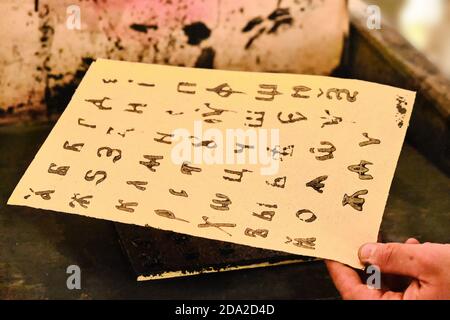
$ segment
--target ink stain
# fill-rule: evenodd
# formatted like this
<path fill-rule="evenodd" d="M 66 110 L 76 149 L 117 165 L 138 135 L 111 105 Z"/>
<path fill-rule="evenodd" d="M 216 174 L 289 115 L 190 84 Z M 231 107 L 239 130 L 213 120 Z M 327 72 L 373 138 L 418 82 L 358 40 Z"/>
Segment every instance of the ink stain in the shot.
<path fill-rule="evenodd" d="M 122 46 L 121 41 L 121 39 L 118 38 L 114 43 L 114 45 L 117 50 L 122 50 L 126 49 Z"/>
<path fill-rule="evenodd" d="M 275 21 L 273 26 L 272 27 L 268 32 L 268 34 L 275 33 L 276 33 L 279 27 L 285 24 L 291 26 L 293 22 L 293 18 L 292 17 L 289 17 Z"/>
<path fill-rule="evenodd" d="M 407 109 L 402 106 L 402 104 L 398 104 L 397 107 L 398 112 L 403 115 L 406 114 L 407 110 Z"/>
<path fill-rule="evenodd" d="M 404 119 L 407 112 L 406 106 L 408 105 L 408 104 L 404 97 L 398 96 L 397 99 L 397 106 L 396 104 L 397 112 L 398 112 L 396 116 L 397 123 L 399 128 L 402 128 L 404 124 Z"/>
<path fill-rule="evenodd" d="M 206 39 L 210 37 L 211 31 L 204 23 L 200 22 L 194 22 L 193 24 L 187 25 L 183 28 L 183 30 L 185 34 L 188 38 L 188 44 L 193 45 L 197 45 L 201 43 L 201 42 Z"/>
<path fill-rule="evenodd" d="M 69 102 L 71 98 L 82 79 L 87 70 L 94 59 L 90 57 L 83 57 L 80 65 L 73 75 L 72 79 L 66 83 L 56 85 L 51 87 L 47 85 L 45 89 L 44 101 L 47 106 L 47 114 L 62 113 Z M 54 75 L 49 74 L 48 78 L 52 78 Z M 58 79 L 58 74 L 54 76 Z"/>
<path fill-rule="evenodd" d="M 210 69 L 214 68 L 214 62 L 215 52 L 213 48 L 209 47 L 205 48 L 203 48 L 200 54 L 195 63 L 195 67 L 200 68 L 205 68 Z"/>
<path fill-rule="evenodd" d="M 245 46 L 245 48 L 246 50 L 250 48 L 255 40 L 257 39 L 265 32 L 266 28 L 264 27 L 257 32 L 257 33 L 251 37 L 250 37 Z"/>
<path fill-rule="evenodd" d="M 280 17 L 282 17 L 290 14 L 289 12 L 289 8 L 278 8 L 274 10 L 268 17 L 269 20 L 276 20 Z"/>
<path fill-rule="evenodd" d="M 275 23 L 273 25 L 268 32 L 268 34 L 275 33 L 276 33 L 280 26 L 285 25 L 285 24 L 291 26 L 293 22 L 293 18 L 290 14 L 289 8 L 278 8 L 272 12 L 267 18 Z"/>
<path fill-rule="evenodd" d="M 139 24 L 134 23 L 130 25 L 130 28 L 135 31 L 143 33 L 148 33 L 146 32 L 150 29 L 155 30 L 159 29 L 157 25 L 153 25 Z"/>
<path fill-rule="evenodd" d="M 251 31 L 254 27 L 262 23 L 263 21 L 264 20 L 260 17 L 256 17 L 252 19 L 251 19 L 242 30 L 243 33 Z"/>

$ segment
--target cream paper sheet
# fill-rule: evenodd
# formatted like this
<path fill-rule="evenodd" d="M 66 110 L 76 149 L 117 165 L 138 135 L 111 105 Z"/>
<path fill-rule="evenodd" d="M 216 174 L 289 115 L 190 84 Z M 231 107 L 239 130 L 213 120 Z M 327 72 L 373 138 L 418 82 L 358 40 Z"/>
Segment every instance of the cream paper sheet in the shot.
<path fill-rule="evenodd" d="M 336 260 L 357 268 L 362 268 L 357 256 L 358 249 L 363 243 L 376 241 L 390 186 L 408 125 L 416 93 L 397 88 L 361 81 L 318 76 L 224 71 L 164 66 L 99 59 L 91 65 L 69 104 L 15 189 L 8 203 L 163 229 L 196 236 L 292 253 Z"/>

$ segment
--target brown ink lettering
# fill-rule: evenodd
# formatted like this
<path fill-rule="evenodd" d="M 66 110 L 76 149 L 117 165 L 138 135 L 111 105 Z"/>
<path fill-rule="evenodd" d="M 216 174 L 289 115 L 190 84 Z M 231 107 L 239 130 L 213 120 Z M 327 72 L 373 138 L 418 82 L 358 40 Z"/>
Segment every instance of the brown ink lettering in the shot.
<path fill-rule="evenodd" d="M 355 102 L 358 94 L 359 93 L 358 91 L 354 91 L 353 95 L 351 95 L 349 90 L 347 89 L 345 89 L 331 88 L 327 90 L 326 97 L 331 100 L 334 97 L 330 94 L 334 93 L 337 100 L 341 100 L 343 99 L 341 95 L 344 94 L 346 95 L 346 98 L 348 102 Z"/>
<path fill-rule="evenodd" d="M 51 163 L 48 169 L 48 173 L 57 174 L 63 176 L 65 176 L 67 173 L 70 167 L 71 166 L 59 166 L 58 168 L 57 164 L 53 163 Z M 52 169 L 55 167 L 56 167 L 56 169 Z"/>
<path fill-rule="evenodd" d="M 266 181 L 266 184 L 269 185 L 273 187 L 281 188 L 285 188 L 286 183 L 287 179 L 287 177 L 285 176 L 283 177 L 279 177 L 275 178 L 273 182 Z"/>
<path fill-rule="evenodd" d="M 210 207 L 213 209 L 221 211 L 226 211 L 230 210 L 229 205 L 233 203 L 232 202 L 229 198 L 229 197 L 225 195 L 220 193 L 216 193 L 216 197 L 219 199 L 214 199 L 212 200 L 213 204 L 210 204 Z"/>
<path fill-rule="evenodd" d="M 359 143 L 359 146 L 362 147 L 374 144 L 379 144 L 382 142 L 379 139 L 371 138 L 368 136 L 368 133 L 364 133 L 362 134 L 366 139 L 367 137 L 368 141 L 364 141 Z"/>
<path fill-rule="evenodd" d="M 132 185 L 137 189 L 141 191 L 145 191 L 146 189 L 147 188 L 143 186 L 145 186 L 149 183 L 145 181 L 128 181 L 126 182 L 128 185 Z"/>
<path fill-rule="evenodd" d="M 75 207 L 75 203 L 77 203 L 83 208 L 88 208 L 88 206 L 90 203 L 90 199 L 94 198 L 92 197 L 94 196 L 90 195 L 79 197 L 80 194 L 78 193 L 74 193 L 74 197 L 73 195 L 71 198 L 72 201 L 69 202 L 69 206 L 73 208 Z"/>
<path fill-rule="evenodd" d="M 364 195 L 368 194 L 368 190 L 362 190 L 355 192 L 353 195 L 349 196 L 346 194 L 344 194 L 342 205 L 344 206 L 348 204 L 354 209 L 358 211 L 362 211 L 365 200 L 364 198 L 360 198 L 358 197 Z"/>
<path fill-rule="evenodd" d="M 115 153 L 117 153 L 118 154 L 113 157 L 113 163 L 114 163 L 122 158 L 122 153 L 120 149 L 113 149 L 109 147 L 99 147 L 97 151 L 97 155 L 98 157 L 102 157 L 102 151 L 106 151 L 106 157 L 110 157 Z"/>
<path fill-rule="evenodd" d="M 82 118 L 79 118 L 78 121 L 78 125 L 83 126 L 90 128 L 96 128 L 96 125 L 92 125 L 84 123 L 82 123 L 86 120 Z"/>
<path fill-rule="evenodd" d="M 157 132 L 156 133 L 162 137 L 158 138 L 154 138 L 154 141 L 161 143 L 167 144 L 171 144 L 172 142 L 170 138 L 173 138 L 174 136 L 174 134 L 169 134 Z"/>
<path fill-rule="evenodd" d="M 201 168 L 197 168 L 192 166 L 187 165 L 190 163 L 186 161 L 182 164 L 181 168 L 181 172 L 184 174 L 188 175 L 192 175 L 192 172 L 200 172 L 202 171 Z"/>
<path fill-rule="evenodd" d="M 302 209 L 297 211 L 296 216 L 298 219 L 307 223 L 311 223 L 315 221 L 317 218 L 317 216 L 311 211 L 307 209 Z M 304 218 L 305 214 L 308 218 Z"/>
<path fill-rule="evenodd" d="M 182 190 L 178 192 L 173 189 L 169 189 L 169 193 L 176 196 L 188 197 L 188 195 L 186 191 L 184 190 Z"/>
<path fill-rule="evenodd" d="M 87 171 L 84 178 L 88 181 L 92 181 L 96 179 L 96 176 L 100 176 L 100 178 L 96 181 L 96 185 L 97 185 L 102 182 L 107 178 L 107 173 L 104 171 L 97 171 L 93 174 L 92 175 L 93 170 L 88 170 L 90 171 Z"/>
<path fill-rule="evenodd" d="M 238 171 L 231 170 L 227 169 L 224 169 L 224 172 L 230 174 L 232 174 L 238 176 L 237 178 L 233 178 L 225 176 L 223 176 L 223 179 L 228 180 L 226 181 L 241 182 L 244 173 L 250 173 L 254 172 L 246 169 L 245 169 Z"/>
<path fill-rule="evenodd" d="M 307 92 L 308 92 L 312 90 L 312 89 L 306 86 L 300 85 L 298 86 L 294 86 L 293 88 L 294 92 L 291 96 L 295 98 L 299 98 L 308 99 L 311 97 L 308 95 L 303 95 L 300 93 Z"/>
<path fill-rule="evenodd" d="M 268 235 L 269 230 L 265 229 L 256 229 L 246 228 L 244 232 L 245 235 L 250 237 L 254 237 L 258 236 L 264 238 L 266 238 Z"/>
<path fill-rule="evenodd" d="M 247 114 L 252 114 L 259 117 L 249 116 L 249 115 L 246 117 L 247 123 L 245 123 L 245 126 L 254 127 L 262 127 L 264 122 L 265 112 L 263 111 L 253 111 L 247 110 Z"/>
<path fill-rule="evenodd" d="M 226 83 L 224 83 L 214 88 L 207 88 L 206 91 L 214 92 L 221 97 L 227 98 L 228 97 L 233 94 L 243 94 L 244 92 L 237 91 L 233 91 L 229 85 Z"/>
<path fill-rule="evenodd" d="M 260 90 L 256 92 L 261 95 L 266 95 L 270 97 L 255 97 L 256 100 L 265 101 L 273 101 L 275 96 L 277 95 L 281 95 L 282 93 L 278 91 L 277 90 L 277 85 L 260 84 L 259 87 L 265 90 Z"/>
<path fill-rule="evenodd" d="M 157 170 L 152 167 L 155 167 L 160 166 L 160 162 L 156 161 L 158 160 L 162 160 L 163 158 L 163 156 L 145 155 L 142 156 L 149 161 L 140 161 L 139 164 L 141 164 L 147 167 L 150 171 L 154 172 Z"/>
<path fill-rule="evenodd" d="M 221 228 L 228 227 L 236 227 L 236 224 L 232 223 L 212 223 L 208 221 L 209 217 L 205 216 L 201 216 L 204 221 L 204 223 L 198 225 L 199 228 L 213 227 L 218 229 L 227 234 L 230 236 L 232 236 L 231 234 Z"/>
<path fill-rule="evenodd" d="M 113 109 L 110 107 L 106 107 L 102 104 L 107 100 L 112 100 L 108 97 L 105 97 L 101 99 L 85 99 L 86 102 L 90 102 L 91 103 L 95 106 L 100 110 L 109 110 Z"/>
<path fill-rule="evenodd" d="M 143 113 L 143 110 L 137 108 L 146 108 L 147 106 L 147 104 L 137 103 L 129 103 L 128 106 L 132 108 L 130 109 L 131 108 L 125 109 L 123 111 L 130 112 L 141 114 Z"/>
<path fill-rule="evenodd" d="M 82 148 L 84 145 L 84 143 L 77 143 L 70 145 L 68 141 L 65 141 L 63 145 L 63 148 L 67 150 L 75 151 L 76 152 L 80 152 Z"/>
<path fill-rule="evenodd" d="M 183 219 L 176 217 L 174 213 L 168 210 L 162 209 L 156 209 L 158 210 L 154 210 L 154 211 L 156 214 L 165 218 L 176 220 L 188 223 L 190 223 L 190 222 L 184 219 Z"/>
<path fill-rule="evenodd" d="M 370 170 L 365 166 L 369 165 L 373 165 L 373 163 L 363 160 L 361 160 L 359 165 L 354 165 L 348 166 L 348 170 L 352 172 L 356 173 L 359 175 L 359 179 L 364 180 L 372 180 L 373 178 L 373 176 L 366 173 Z"/>
<path fill-rule="evenodd" d="M 317 148 L 317 151 L 321 153 L 327 153 L 326 155 L 318 156 L 314 157 L 318 160 L 321 161 L 323 161 L 335 158 L 333 154 L 336 150 L 335 146 L 330 142 L 326 141 L 323 141 L 319 143 L 322 145 L 327 145 L 331 147 L 327 148 Z M 315 153 L 314 148 L 310 148 L 310 152 L 313 153 Z"/>
<path fill-rule="evenodd" d="M 119 210 L 124 211 L 131 213 L 132 213 L 136 210 L 134 208 L 130 208 L 138 206 L 138 203 L 136 202 L 123 202 L 123 200 L 118 200 L 119 204 L 119 205 L 114 206 Z"/>
<path fill-rule="evenodd" d="M 287 116 L 287 119 L 282 119 L 283 112 L 279 112 L 277 116 L 277 117 L 280 122 L 280 123 L 285 124 L 293 123 L 305 120 L 307 120 L 307 117 L 298 112 L 295 112 L 295 115 L 293 113 L 289 113 Z M 296 114 L 297 117 L 295 117 Z"/>
<path fill-rule="evenodd" d="M 194 94 L 196 93 L 195 90 L 180 89 L 183 87 L 195 87 L 196 85 L 195 83 L 183 82 L 179 82 L 177 87 L 177 91 L 181 93 L 190 94 Z"/>
<path fill-rule="evenodd" d="M 311 187 L 312 188 L 319 193 L 323 193 L 322 187 L 323 189 L 325 186 L 324 182 L 323 184 L 322 182 L 326 180 L 327 180 L 328 176 L 326 175 L 323 176 L 320 176 L 314 179 L 307 183 L 306 184 L 307 187 Z"/>

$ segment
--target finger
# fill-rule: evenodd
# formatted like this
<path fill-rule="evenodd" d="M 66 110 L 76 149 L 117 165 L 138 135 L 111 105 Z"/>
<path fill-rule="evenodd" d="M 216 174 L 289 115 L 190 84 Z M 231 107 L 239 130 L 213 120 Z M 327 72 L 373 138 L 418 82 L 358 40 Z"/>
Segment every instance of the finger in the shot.
<path fill-rule="evenodd" d="M 403 297 L 404 300 L 418 300 L 419 298 L 419 296 L 421 285 L 419 281 L 414 279 L 415 280 L 412 280 L 410 285 L 409 286 L 405 291 Z"/>
<path fill-rule="evenodd" d="M 410 238 L 406 240 L 405 243 L 408 244 L 420 244 L 420 243 L 417 239 L 413 238 Z"/>
<path fill-rule="evenodd" d="M 366 285 L 362 283 L 361 279 L 355 270 L 338 262 L 328 260 L 324 260 L 328 269 L 330 275 L 336 287 L 343 299 L 362 299 L 373 298 L 374 290 L 370 290 Z"/>
<path fill-rule="evenodd" d="M 399 275 L 408 276 L 415 278 L 419 278 L 422 267 L 418 260 L 421 259 L 421 247 L 414 244 L 386 243 L 388 244 L 373 243 L 369 244 L 366 244 L 361 247 L 358 254 L 362 263 L 367 264 L 377 265 L 383 273 L 395 274 Z"/>
<path fill-rule="evenodd" d="M 383 293 L 381 297 L 382 300 L 403 300 L 404 298 L 404 294 L 401 292 L 388 291 L 384 293 Z"/>

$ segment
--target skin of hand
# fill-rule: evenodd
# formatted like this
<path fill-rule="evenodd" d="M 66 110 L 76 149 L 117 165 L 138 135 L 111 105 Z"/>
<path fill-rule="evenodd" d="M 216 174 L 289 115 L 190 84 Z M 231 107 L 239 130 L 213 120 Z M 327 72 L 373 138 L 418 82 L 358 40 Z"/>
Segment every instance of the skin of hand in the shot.
<path fill-rule="evenodd" d="M 343 299 L 368 300 L 450 300 L 450 244 L 442 244 L 426 243 L 420 244 L 418 240 L 412 238 L 403 243 L 371 243 L 363 245 L 360 249 L 358 254 L 361 262 L 366 265 L 377 265 L 381 273 L 382 289 L 371 288 L 364 283 L 357 272 L 350 267 L 334 261 L 325 261 L 332 280 Z M 405 284 L 401 291 L 395 289 L 383 282 L 389 282 L 393 276 Z"/>

